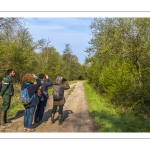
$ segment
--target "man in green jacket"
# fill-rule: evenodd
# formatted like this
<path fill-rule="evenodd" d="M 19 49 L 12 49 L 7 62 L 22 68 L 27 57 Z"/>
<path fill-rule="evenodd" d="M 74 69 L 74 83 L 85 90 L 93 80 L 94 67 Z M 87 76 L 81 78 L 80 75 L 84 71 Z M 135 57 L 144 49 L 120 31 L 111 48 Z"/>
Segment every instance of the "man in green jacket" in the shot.
<path fill-rule="evenodd" d="M 2 83 L 2 87 L 0 93 L 0 100 L 4 99 L 3 100 L 1 110 L 1 114 L 0 123 L 2 127 L 4 127 L 8 125 L 5 123 L 11 123 L 11 121 L 8 121 L 7 118 L 7 110 L 8 110 L 10 106 L 11 98 L 14 94 L 13 82 L 13 78 L 15 74 L 15 71 L 13 69 L 9 69 L 8 71 L 7 69 L 7 76 L 3 78 Z"/>

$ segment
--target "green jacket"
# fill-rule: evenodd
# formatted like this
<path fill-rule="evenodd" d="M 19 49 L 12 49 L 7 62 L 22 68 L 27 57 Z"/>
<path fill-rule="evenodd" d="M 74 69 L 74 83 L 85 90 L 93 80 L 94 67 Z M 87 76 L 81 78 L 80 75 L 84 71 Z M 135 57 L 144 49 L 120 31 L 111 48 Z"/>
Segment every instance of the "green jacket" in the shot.
<path fill-rule="evenodd" d="M 1 96 L 5 95 L 9 95 L 13 96 L 14 94 L 13 82 L 13 78 L 11 76 L 7 76 L 3 78 L 2 83 L 2 87 L 0 93 Z"/>

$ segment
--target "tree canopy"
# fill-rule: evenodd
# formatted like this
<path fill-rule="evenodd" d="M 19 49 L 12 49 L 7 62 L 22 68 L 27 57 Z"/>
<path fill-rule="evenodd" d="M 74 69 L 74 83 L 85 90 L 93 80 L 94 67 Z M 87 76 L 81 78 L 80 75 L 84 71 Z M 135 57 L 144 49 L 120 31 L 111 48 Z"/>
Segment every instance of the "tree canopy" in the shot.
<path fill-rule="evenodd" d="M 88 67 L 87 75 L 89 80 L 95 87 L 99 93 L 107 94 L 109 97 L 109 101 L 119 106 L 123 106 L 130 107 L 132 110 L 137 109 L 141 111 L 148 111 L 149 107 L 150 99 L 150 95 L 149 91 L 150 87 L 150 67 L 149 69 L 150 63 L 150 18 L 99 18 L 94 20 L 91 24 L 92 39 L 89 42 L 91 46 L 85 50 L 89 54 L 86 60 Z"/>
<path fill-rule="evenodd" d="M 60 55 L 58 51 L 56 50 L 55 46 L 49 46 L 50 40 L 48 39 L 44 39 L 42 38 L 37 41 L 34 41 L 29 31 L 26 27 L 24 23 L 26 20 L 23 18 L 0 18 L 0 60 L 1 58 L 0 64 L 1 68 L 0 71 L 0 75 L 1 79 L 4 76 L 7 69 L 12 68 L 14 69 L 16 73 L 15 80 L 17 82 L 21 82 L 21 79 L 24 74 L 29 73 L 34 73 L 38 74 L 43 73 L 48 74 L 53 80 L 55 79 L 57 75 L 65 76 L 68 80 L 76 80 L 82 77 L 82 80 L 84 76 L 85 77 L 84 73 L 82 70 L 82 65 L 78 62 L 78 58 L 74 55 L 72 50 L 70 50 L 70 44 L 68 44 L 64 45 L 64 50 L 63 55 Z"/>

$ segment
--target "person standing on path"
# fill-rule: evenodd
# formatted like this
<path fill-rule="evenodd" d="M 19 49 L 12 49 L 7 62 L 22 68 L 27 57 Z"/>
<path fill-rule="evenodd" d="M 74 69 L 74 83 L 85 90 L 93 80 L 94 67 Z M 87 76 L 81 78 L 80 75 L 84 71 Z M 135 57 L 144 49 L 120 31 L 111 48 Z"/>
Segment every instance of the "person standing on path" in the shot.
<path fill-rule="evenodd" d="M 27 132 L 25 131 L 32 132 L 36 130 L 33 128 L 32 127 L 32 122 L 35 110 L 36 105 L 39 103 L 39 100 L 37 92 L 38 89 L 41 85 L 41 81 L 36 75 L 32 74 L 25 74 L 27 75 L 23 76 L 22 81 L 23 82 L 22 85 L 21 90 L 25 88 L 27 88 L 29 95 L 30 99 L 32 96 L 31 102 L 28 104 L 23 107 L 25 107 L 24 118 L 24 130 L 22 131 Z M 35 79 L 37 83 L 35 85 L 33 82 Z"/>
<path fill-rule="evenodd" d="M 53 125 L 54 121 L 54 116 L 56 112 L 57 107 L 59 106 L 58 114 L 59 113 L 58 119 L 58 123 L 59 125 L 62 124 L 61 120 L 63 111 L 63 107 L 65 103 L 64 90 L 68 90 L 70 88 L 69 84 L 66 79 L 60 76 L 57 76 L 56 80 L 53 86 L 58 85 L 60 85 L 60 89 L 62 93 L 62 99 L 58 100 L 56 100 L 53 96 L 53 106 L 51 118 L 51 122 Z"/>
<path fill-rule="evenodd" d="M 41 91 L 38 95 L 39 95 L 39 104 L 37 106 L 35 114 L 34 122 L 37 123 L 42 123 L 42 120 L 44 112 L 47 102 L 48 98 L 49 100 L 48 87 L 49 87 L 53 85 L 53 84 L 49 77 L 47 76 L 49 75 L 41 74 L 40 73 L 39 77 L 41 81 L 42 86 Z M 45 81 L 47 78 L 47 82 Z"/>
<path fill-rule="evenodd" d="M 12 123 L 12 122 L 7 120 L 7 110 L 9 109 L 11 101 L 11 98 L 14 94 L 13 82 L 13 78 L 15 74 L 15 71 L 12 69 L 8 69 L 7 72 L 7 76 L 3 78 L 1 91 L 0 92 L 0 100 L 3 99 L 1 111 L 1 116 L 0 120 L 1 119 L 0 121 L 1 127 L 6 127 L 7 125 L 7 123 Z"/>

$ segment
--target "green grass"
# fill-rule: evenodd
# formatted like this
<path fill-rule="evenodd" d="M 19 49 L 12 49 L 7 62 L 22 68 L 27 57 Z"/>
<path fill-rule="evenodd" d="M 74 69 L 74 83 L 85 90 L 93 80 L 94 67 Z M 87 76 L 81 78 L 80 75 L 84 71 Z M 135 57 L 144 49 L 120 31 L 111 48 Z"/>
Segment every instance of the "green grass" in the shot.
<path fill-rule="evenodd" d="M 52 95 L 52 87 L 49 87 L 48 90 L 49 97 L 50 96 Z"/>
<path fill-rule="evenodd" d="M 7 114 L 9 119 L 10 118 L 17 116 L 22 113 L 24 112 L 24 105 L 23 107 L 22 103 L 14 103 L 10 105 L 10 109 L 9 109 Z"/>
<path fill-rule="evenodd" d="M 14 85 L 14 90 L 15 88 L 14 96 L 12 96 L 11 101 L 10 107 L 7 112 L 7 114 L 8 118 L 12 118 L 18 115 L 19 115 L 19 114 L 24 112 L 24 107 L 20 101 L 20 96 L 19 95 L 21 87 L 22 86 L 18 83 L 17 83 L 15 84 Z M 1 101 L 0 106 L 1 108 L 2 103 Z"/>
<path fill-rule="evenodd" d="M 150 130 L 150 119 L 139 116 L 136 115 L 130 112 L 123 112 L 118 108 L 116 108 L 111 104 L 107 102 L 107 97 L 105 96 L 106 97 L 97 94 L 90 86 L 86 81 L 84 84 L 84 87 L 88 103 L 89 111 L 96 125 L 98 133 L 99 132 L 149 132 Z"/>

